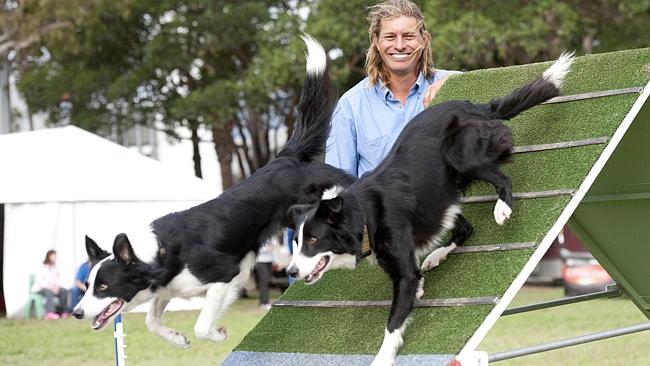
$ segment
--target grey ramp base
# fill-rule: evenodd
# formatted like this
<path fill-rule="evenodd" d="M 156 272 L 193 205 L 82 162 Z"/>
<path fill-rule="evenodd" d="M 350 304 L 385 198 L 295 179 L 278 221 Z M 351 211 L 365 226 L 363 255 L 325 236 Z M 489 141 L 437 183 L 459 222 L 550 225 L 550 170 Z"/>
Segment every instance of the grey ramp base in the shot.
<path fill-rule="evenodd" d="M 233 351 L 221 365 L 224 366 L 331 366 L 367 366 L 371 364 L 375 355 L 340 355 L 268 352 Z M 430 366 L 447 366 L 454 359 L 454 355 L 438 354 L 440 355 L 398 355 L 396 359 L 395 366 L 421 366 L 425 365 Z"/>

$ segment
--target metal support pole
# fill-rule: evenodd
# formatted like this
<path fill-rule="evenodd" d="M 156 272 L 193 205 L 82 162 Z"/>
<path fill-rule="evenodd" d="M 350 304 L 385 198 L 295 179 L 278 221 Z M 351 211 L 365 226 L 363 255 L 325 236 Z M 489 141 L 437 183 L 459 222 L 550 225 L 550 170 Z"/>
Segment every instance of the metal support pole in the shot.
<path fill-rule="evenodd" d="M 125 359 L 127 358 L 125 354 L 125 350 L 126 346 L 124 340 L 126 336 L 123 330 L 123 326 L 122 322 L 121 313 L 115 317 L 114 322 L 114 338 L 116 361 L 116 366 L 125 366 Z"/>
<path fill-rule="evenodd" d="M 536 310 L 548 308 L 585 301 L 601 298 L 609 298 L 616 297 L 621 295 L 621 289 L 614 285 L 612 288 L 608 287 L 607 290 L 599 292 L 583 295 L 576 296 L 534 304 L 526 305 L 505 310 L 502 314 L 502 316 L 516 314 Z"/>
<path fill-rule="evenodd" d="M 513 350 L 494 353 L 489 355 L 488 360 L 490 363 L 523 356 L 541 352 L 563 348 L 586 343 L 605 339 L 629 334 L 642 331 L 650 330 L 650 322 L 612 330 L 585 335 L 547 343 Z"/>

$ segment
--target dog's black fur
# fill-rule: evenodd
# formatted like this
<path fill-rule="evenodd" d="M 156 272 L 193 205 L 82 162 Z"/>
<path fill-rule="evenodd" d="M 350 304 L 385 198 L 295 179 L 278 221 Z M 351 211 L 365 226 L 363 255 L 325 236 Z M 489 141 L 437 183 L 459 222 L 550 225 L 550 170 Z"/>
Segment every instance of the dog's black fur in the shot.
<path fill-rule="evenodd" d="M 510 179 L 499 170 L 499 166 L 510 159 L 513 148 L 510 130 L 502 122 L 559 94 L 559 87 L 571 61 L 570 56 L 562 59 L 566 67 L 558 71 L 552 68 L 539 78 L 504 97 L 485 104 L 477 104 L 466 101 L 452 101 L 432 106 L 415 117 L 404 129 L 386 158 L 373 170 L 348 187 L 339 190 L 313 205 L 296 205 L 291 208 L 291 215 L 297 226 L 298 250 L 288 271 L 309 283 L 316 282 L 340 256 L 354 257 L 357 263 L 361 256 L 365 226 L 378 263 L 393 281 L 393 299 L 384 342 L 375 362 L 381 363 L 394 357 L 399 347 L 406 320 L 413 307 L 423 271 L 436 266 L 450 250 L 446 249 L 443 256 L 430 259 L 429 268 L 420 268 L 418 264 L 418 250 L 427 248 L 453 226 L 451 239 L 446 246 L 461 245 L 471 235 L 472 227 L 459 211 L 461 194 L 473 181 L 482 180 L 494 185 L 501 202 L 494 211 L 497 223 L 502 224 L 509 217 L 512 204 L 512 191 Z"/>
<path fill-rule="evenodd" d="M 325 168 L 317 160 L 323 155 L 329 130 L 329 122 L 337 99 L 328 75 L 325 52 L 315 40 L 305 37 L 309 50 L 307 74 L 298 107 L 299 117 L 295 131 L 277 158 L 258 170 L 248 178 L 212 200 L 184 211 L 172 213 L 157 219 L 151 225 L 158 247 L 153 261 L 144 262 L 137 257 L 126 234 L 117 235 L 113 247 L 113 259 L 102 260 L 110 254 L 104 251 L 91 239 L 87 238 L 87 251 L 92 261 L 98 268 L 91 272 L 90 288 L 73 313 L 78 318 L 97 315 L 92 325 L 98 330 L 126 304 L 126 309 L 153 298 L 154 303 L 146 321 L 150 329 L 176 346 L 183 347 L 190 346 L 186 339 L 180 339 L 174 331 L 163 327 L 160 318 L 170 297 L 188 297 L 206 293 L 207 302 L 211 302 L 213 314 L 200 315 L 195 332 L 199 338 L 218 340 L 226 333 L 213 328 L 213 324 L 240 288 L 220 291 L 217 296 L 209 290 L 215 284 L 230 284 L 241 272 L 249 269 L 242 265 L 244 258 L 257 253 L 260 245 L 288 224 L 287 213 L 289 206 L 298 203 L 317 202 L 325 188 L 333 184 L 349 184 L 355 179 L 335 168 Z M 92 311 L 88 311 L 92 298 L 104 303 Z M 189 275 L 179 279 L 184 270 L 189 271 Z M 202 334 L 198 334 L 197 327 L 203 328 Z M 207 319 L 211 324 L 199 324 Z M 316 65 L 310 70 L 310 62 Z"/>

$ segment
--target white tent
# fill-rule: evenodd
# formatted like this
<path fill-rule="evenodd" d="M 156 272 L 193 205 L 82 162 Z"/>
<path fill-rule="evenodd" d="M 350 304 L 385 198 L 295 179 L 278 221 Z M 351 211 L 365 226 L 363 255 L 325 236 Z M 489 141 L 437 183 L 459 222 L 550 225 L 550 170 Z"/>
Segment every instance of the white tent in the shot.
<path fill-rule="evenodd" d="M 173 211 L 183 210 L 215 197 L 219 193 L 217 187 L 190 176 L 184 176 L 156 161 L 76 127 L 69 127 L 0 135 L 0 204 L 5 204 L 3 277 L 5 301 L 9 318 L 21 316 L 28 296 L 28 277 L 41 264 L 47 250 L 54 249 L 58 252 L 57 263 L 66 287 L 71 287 L 78 267 L 86 259 L 84 235 L 89 235 L 105 249 L 110 251 L 115 235 L 121 232 L 128 234 L 138 254 L 138 235 L 149 232 L 149 224 L 158 217 Z M 177 301 L 176 307 L 187 307 Z"/>

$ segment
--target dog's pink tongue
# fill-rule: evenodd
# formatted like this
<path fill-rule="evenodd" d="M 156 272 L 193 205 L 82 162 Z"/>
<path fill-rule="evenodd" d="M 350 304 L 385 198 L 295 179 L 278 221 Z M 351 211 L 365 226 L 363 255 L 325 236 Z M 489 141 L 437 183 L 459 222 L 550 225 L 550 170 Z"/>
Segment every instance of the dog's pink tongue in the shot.
<path fill-rule="evenodd" d="M 109 304 L 106 308 L 95 317 L 91 323 L 91 327 L 96 330 L 102 328 L 110 317 L 120 310 L 124 303 L 122 299 L 117 299 Z"/>
<path fill-rule="evenodd" d="M 317 274 L 318 273 L 328 264 L 329 260 L 329 256 L 325 256 L 321 258 L 321 259 L 318 263 L 315 270 L 311 273 Z"/>

